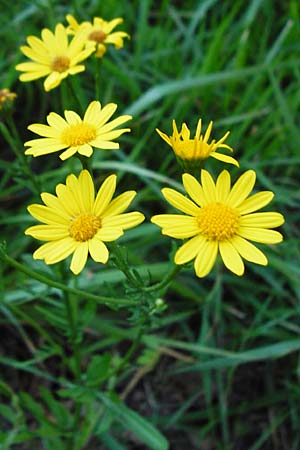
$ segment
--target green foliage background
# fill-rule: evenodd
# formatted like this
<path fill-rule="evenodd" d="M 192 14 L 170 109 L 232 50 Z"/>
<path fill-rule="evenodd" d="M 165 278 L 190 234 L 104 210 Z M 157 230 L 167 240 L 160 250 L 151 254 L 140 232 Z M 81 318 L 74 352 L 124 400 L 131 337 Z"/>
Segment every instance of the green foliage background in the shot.
<path fill-rule="evenodd" d="M 186 268 L 176 277 L 167 293 L 160 293 L 168 308 L 154 318 L 125 369 L 111 377 L 109 366 L 120 362 L 136 336 L 139 311 L 113 310 L 82 299 L 77 319 L 84 376 L 81 387 L 73 381 L 74 361 L 70 352 L 70 333 L 61 292 L 2 264 L 0 311 L 1 328 L 0 353 L 0 449 L 153 449 L 296 450 L 300 448 L 299 365 L 300 333 L 299 280 L 299 178 L 300 34 L 298 1 L 254 0 L 207 0 L 176 2 L 147 0 L 73 1 L 68 3 L 51 0 L 9 2 L 1 0 L 0 31 L 0 87 L 10 87 L 18 96 L 15 103 L 14 120 L 23 142 L 33 137 L 26 127 L 33 122 L 44 123 L 46 114 L 52 110 L 62 115 L 64 101 L 76 109 L 65 85 L 48 93 L 43 92 L 42 82 L 20 83 L 14 66 L 24 59 L 19 49 L 28 35 L 39 35 L 43 26 L 52 29 L 70 12 L 83 21 L 99 15 L 108 20 L 121 16 L 125 22 L 120 28 L 132 36 L 121 51 L 110 49 L 103 60 L 101 70 L 101 103 L 117 102 L 119 113 L 133 114 L 132 132 L 121 139 L 122 151 L 93 154 L 93 165 L 98 186 L 108 173 L 117 172 L 120 192 L 133 187 L 140 192 L 134 208 L 147 216 L 168 210 L 159 192 L 162 186 L 180 186 L 180 170 L 171 151 L 155 132 L 156 126 L 169 134 L 173 118 L 195 129 L 198 118 L 202 116 L 205 126 L 214 119 L 214 136 L 218 137 L 230 130 L 229 142 L 241 167 L 229 169 L 234 176 L 251 167 L 257 172 L 257 189 L 275 191 L 272 208 L 285 214 L 284 243 L 274 247 L 264 247 L 270 263 L 266 268 L 247 264 L 246 275 L 240 278 L 217 268 L 204 280 L 196 279 L 192 268 Z M 33 261 L 32 253 L 37 243 L 24 235 L 24 230 L 33 221 L 26 211 L 26 205 L 39 200 L 30 190 L 23 166 L 6 140 L 1 139 L 1 238 L 7 242 L 7 253 L 30 268 L 51 278 L 59 277 L 59 268 Z M 129 261 L 146 281 L 158 282 L 169 269 L 175 244 L 148 221 L 120 239 Z M 77 280 L 77 287 L 90 293 L 133 298 L 124 281 L 124 275 L 111 263 L 104 267 L 91 263 Z M 45 192 L 53 192 L 56 184 L 63 181 L 69 170 L 55 155 L 31 160 L 31 166 Z M 85 106 L 94 98 L 93 60 L 85 73 L 73 78 Z M 216 176 L 224 166 L 219 161 L 209 161 L 207 167 Z M 72 428 L 78 404 L 83 412 L 77 429 Z M 77 173 L 81 167 L 74 162 L 72 170 Z"/>

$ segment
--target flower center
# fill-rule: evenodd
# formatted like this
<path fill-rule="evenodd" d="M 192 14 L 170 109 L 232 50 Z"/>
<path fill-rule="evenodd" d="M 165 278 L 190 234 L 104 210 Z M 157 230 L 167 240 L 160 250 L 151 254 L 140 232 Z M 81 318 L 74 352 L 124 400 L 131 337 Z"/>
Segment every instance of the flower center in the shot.
<path fill-rule="evenodd" d="M 62 56 L 58 56 L 53 59 L 51 65 L 51 69 L 54 71 L 60 72 L 60 73 L 64 72 L 68 69 L 69 69 L 70 64 L 70 60 L 68 57 Z"/>
<path fill-rule="evenodd" d="M 61 139 L 63 143 L 70 147 L 75 146 L 83 145 L 89 143 L 95 139 L 97 135 L 95 127 L 91 125 L 82 122 L 82 123 L 71 125 L 61 133 Z"/>
<path fill-rule="evenodd" d="M 193 160 L 206 159 L 210 155 L 211 151 L 211 146 L 201 140 L 193 139 L 189 139 L 187 140 L 174 142 L 173 147 L 175 154 L 180 158 L 184 160 Z"/>
<path fill-rule="evenodd" d="M 239 214 L 232 208 L 228 206 L 221 203 L 213 203 L 205 206 L 201 208 L 200 212 L 197 218 L 198 225 L 202 234 L 210 240 L 219 241 L 224 241 L 233 237 L 237 232 L 239 224 Z"/>
<path fill-rule="evenodd" d="M 70 236 L 77 241 L 84 242 L 90 239 L 92 239 L 101 226 L 101 219 L 96 216 L 92 214 L 88 213 L 83 213 L 74 219 L 71 224 L 69 230 Z"/>
<path fill-rule="evenodd" d="M 101 30 L 97 30 L 93 31 L 89 34 L 88 39 L 91 40 L 98 42 L 96 43 L 101 43 L 105 40 L 107 36 L 105 32 Z"/>

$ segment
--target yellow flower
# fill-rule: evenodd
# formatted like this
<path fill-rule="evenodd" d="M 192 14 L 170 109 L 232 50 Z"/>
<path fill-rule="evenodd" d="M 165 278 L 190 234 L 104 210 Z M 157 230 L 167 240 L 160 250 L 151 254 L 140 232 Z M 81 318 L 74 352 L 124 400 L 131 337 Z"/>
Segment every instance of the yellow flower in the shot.
<path fill-rule="evenodd" d="M 224 143 L 230 132 L 228 131 L 222 138 L 217 141 L 213 140 L 209 143 L 208 141 L 212 130 L 213 122 L 211 121 L 204 135 L 201 134 L 202 121 L 199 119 L 196 130 L 195 137 L 191 139 L 190 136 L 190 130 L 184 122 L 179 133 L 178 131 L 175 120 L 173 120 L 173 134 L 169 136 L 157 129 L 156 130 L 162 139 L 166 141 L 169 146 L 171 146 L 179 162 L 187 172 L 201 168 L 204 160 L 211 156 L 216 159 L 221 161 L 239 166 L 238 162 L 230 156 L 218 153 L 218 148 L 225 148 L 233 152 L 232 148 L 225 144 Z"/>
<path fill-rule="evenodd" d="M 123 115 L 109 122 L 109 120 L 116 110 L 118 106 L 112 102 L 101 108 L 100 102 L 96 101 L 92 101 L 89 105 L 82 120 L 76 112 L 66 110 L 64 113 L 65 119 L 52 111 L 47 117 L 47 121 L 49 125 L 39 124 L 33 124 L 27 127 L 29 130 L 43 137 L 44 138 L 27 141 L 24 145 L 30 147 L 25 152 L 26 155 L 32 155 L 35 157 L 55 152 L 66 149 L 59 157 L 63 160 L 67 159 L 78 152 L 78 153 L 87 157 L 91 156 L 93 152 L 93 147 L 103 149 L 118 149 L 120 145 L 116 142 L 111 142 L 125 132 L 129 132 L 131 128 L 114 129 L 118 126 L 131 119 L 132 117 L 128 115 Z"/>
<path fill-rule="evenodd" d="M 67 15 L 66 18 L 69 25 L 69 30 L 72 34 L 76 34 L 80 30 L 85 32 L 86 42 L 96 44 L 96 48 L 95 57 L 100 58 L 105 54 L 107 45 L 112 44 L 118 49 L 122 48 L 124 44 L 123 43 L 123 38 L 129 38 L 129 35 L 125 32 L 121 31 L 115 32 L 111 32 L 115 27 L 123 22 L 123 18 L 117 18 L 110 21 L 106 21 L 100 17 L 96 17 L 93 19 L 93 23 L 85 21 L 80 24 L 75 19 L 72 15 Z"/>
<path fill-rule="evenodd" d="M 0 89 L 0 110 L 4 109 L 7 107 L 11 106 L 12 103 L 15 98 L 16 98 L 17 94 L 12 92 L 10 92 L 10 90 L 6 88 L 2 89 Z"/>
<path fill-rule="evenodd" d="M 21 50 L 25 56 L 33 61 L 19 64 L 16 67 L 17 71 L 25 72 L 20 75 L 20 80 L 25 82 L 34 80 L 43 77 L 47 77 L 44 82 L 44 87 L 45 91 L 49 91 L 59 85 L 63 79 L 70 75 L 76 74 L 85 70 L 85 66 L 78 64 L 89 56 L 95 50 L 91 47 L 85 48 L 86 41 L 84 32 L 77 33 L 69 43 L 67 29 L 61 24 L 57 24 L 54 34 L 48 29 L 43 29 L 41 33 L 41 39 L 30 35 L 27 39 L 28 46 L 21 46 Z"/>
<path fill-rule="evenodd" d="M 66 178 L 66 184 L 58 184 L 56 188 L 56 196 L 48 193 L 42 193 L 41 197 L 45 205 L 33 204 L 28 207 L 29 214 L 44 224 L 31 226 L 24 233 L 42 241 L 48 241 L 34 252 L 33 258 L 43 260 L 47 264 L 53 264 L 63 260 L 73 253 L 70 268 L 74 275 L 80 273 L 84 267 L 89 253 L 93 260 L 105 264 L 109 256 L 108 250 L 104 242 L 114 241 L 124 234 L 124 230 L 137 226 L 145 219 L 141 212 L 132 212 L 123 214 L 136 195 L 136 191 L 127 191 L 112 200 L 116 187 L 116 175 L 109 176 L 103 183 L 95 198 L 94 185 L 90 173 L 86 170 L 82 170 L 78 178 L 73 173 Z"/>
<path fill-rule="evenodd" d="M 206 170 L 201 170 L 201 184 L 191 174 L 183 173 L 183 181 L 184 187 L 191 200 L 175 190 L 165 187 L 162 192 L 167 202 L 187 215 L 168 214 L 156 215 L 152 217 L 151 221 L 162 228 L 162 234 L 181 239 L 191 238 L 176 251 L 174 262 L 179 265 L 184 264 L 194 259 L 195 272 L 198 277 L 204 277 L 211 271 L 219 251 L 226 267 L 234 273 L 240 276 L 244 273 L 244 264 L 242 259 L 261 265 L 267 265 L 267 258 L 261 251 L 248 240 L 260 243 L 273 244 L 281 242 L 283 238 L 279 232 L 269 229 L 284 224 L 284 217 L 278 212 L 255 212 L 269 203 L 275 195 L 269 191 L 263 191 L 248 197 L 254 186 L 257 174 L 252 170 L 246 171 L 231 188 L 231 181 L 229 172 L 225 170 L 221 172 L 215 184 L 211 176 Z"/>

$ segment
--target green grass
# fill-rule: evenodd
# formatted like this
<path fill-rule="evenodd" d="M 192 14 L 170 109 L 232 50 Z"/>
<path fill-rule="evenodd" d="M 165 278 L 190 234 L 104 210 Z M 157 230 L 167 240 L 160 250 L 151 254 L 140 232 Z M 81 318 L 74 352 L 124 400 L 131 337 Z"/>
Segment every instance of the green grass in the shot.
<path fill-rule="evenodd" d="M 26 127 L 31 123 L 44 123 L 46 114 L 51 111 L 62 114 L 65 105 L 74 110 L 76 104 L 64 84 L 49 93 L 43 91 L 42 82 L 20 83 L 14 66 L 24 59 L 19 49 L 29 34 L 39 36 L 43 26 L 52 29 L 70 12 L 83 21 L 100 15 L 109 20 L 121 16 L 125 20 L 120 28 L 132 36 L 121 51 L 110 49 L 101 64 L 101 103 L 114 102 L 118 104 L 118 114 L 133 114 L 132 132 L 121 138 L 121 151 L 105 152 L 95 151 L 92 160 L 97 187 L 110 172 L 118 173 L 118 190 L 137 189 L 138 195 L 133 208 L 145 212 L 148 221 L 125 234 L 119 241 L 122 251 L 145 284 L 159 283 L 173 265 L 170 259 L 178 243 L 165 236 L 148 219 L 154 214 L 168 210 L 159 190 L 165 186 L 181 189 L 181 172 L 172 152 L 155 131 L 156 127 L 167 133 L 171 132 L 171 121 L 186 122 L 193 131 L 200 116 L 206 126 L 213 119 L 215 136 L 231 131 L 228 141 L 241 168 L 229 168 L 234 178 L 250 167 L 257 172 L 257 190 L 273 190 L 276 195 L 271 208 L 285 214 L 286 222 L 282 228 L 285 239 L 281 245 L 263 247 L 270 263 L 266 268 L 246 263 L 246 273 L 241 279 L 218 266 L 203 280 L 197 278 L 192 268 L 184 268 L 166 290 L 154 292 L 151 304 L 110 308 L 90 298 L 76 297 L 69 291 L 75 329 L 71 329 L 64 300 L 67 292 L 41 282 L 42 276 L 94 295 L 136 301 L 138 295 L 112 260 L 105 267 L 91 262 L 76 281 L 67 270 L 62 281 L 59 265 L 49 266 L 31 259 L 38 242 L 24 235 L 24 230 L 33 222 L 26 210 L 26 205 L 40 201 L 30 182 L 24 166 L 5 137 L 1 136 L 1 217 L 1 240 L 6 240 L 8 256 L 27 266 L 27 274 L 6 263 L 1 263 L 0 302 L 1 349 L 0 356 L 0 448 L 4 450 L 32 449 L 65 450 L 203 449 L 220 450 L 296 450 L 300 448 L 299 365 L 300 337 L 299 252 L 299 180 L 300 34 L 298 2 L 269 0 L 233 1 L 209 0 L 179 2 L 146 0 L 128 2 L 124 0 L 106 2 L 73 0 L 67 8 L 64 2 L 41 0 L 33 3 L 24 0 L 13 3 L 4 1 L 0 21 L 0 87 L 7 87 L 17 93 L 13 118 L 23 143 L 33 137 Z M 44 192 L 52 192 L 70 171 L 79 172 L 80 163 L 62 164 L 56 154 L 30 160 L 31 168 Z M 92 59 L 83 74 L 72 77 L 85 106 L 95 97 Z M 83 375 L 78 383 L 74 353 L 75 346 L 80 348 Z M 151 310 L 152 317 L 136 345 L 139 323 Z M 224 168 L 221 162 L 208 160 L 207 167 L 215 176 Z M 160 307 L 156 297 L 163 297 L 164 305 Z"/>

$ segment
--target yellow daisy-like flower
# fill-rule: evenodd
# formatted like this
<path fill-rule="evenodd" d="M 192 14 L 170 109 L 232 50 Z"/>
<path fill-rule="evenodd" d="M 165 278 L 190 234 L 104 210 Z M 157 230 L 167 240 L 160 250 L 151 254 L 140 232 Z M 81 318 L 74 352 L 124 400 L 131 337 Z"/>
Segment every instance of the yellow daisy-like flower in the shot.
<path fill-rule="evenodd" d="M 106 263 L 110 254 L 104 242 L 114 241 L 124 234 L 124 230 L 134 227 L 144 221 L 144 215 L 139 212 L 132 212 L 123 214 L 136 195 L 136 191 L 127 191 L 112 200 L 116 187 L 116 175 L 109 176 L 103 183 L 95 197 L 94 185 L 90 173 L 86 170 L 82 170 L 78 178 L 73 173 L 66 178 L 66 184 L 58 184 L 56 188 L 56 196 L 48 193 L 42 193 L 41 197 L 45 205 L 35 204 L 28 206 L 29 214 L 44 224 L 32 226 L 25 230 L 25 234 L 47 242 L 34 252 L 33 258 L 43 260 L 47 264 L 53 264 L 63 260 L 73 254 L 70 267 L 71 271 L 76 275 L 80 273 L 86 264 L 88 254 L 97 262 Z"/>
<path fill-rule="evenodd" d="M 184 187 L 191 199 L 170 188 L 164 188 L 162 192 L 167 202 L 187 215 L 168 214 L 156 215 L 152 217 L 151 221 L 162 228 L 162 234 L 181 239 L 191 238 L 177 250 L 174 261 L 178 265 L 184 264 L 194 259 L 194 266 L 197 277 L 205 277 L 211 270 L 219 252 L 226 267 L 235 274 L 241 276 L 244 272 L 244 264 L 242 259 L 261 265 L 267 265 L 268 261 L 265 255 L 248 240 L 268 244 L 273 244 L 281 242 L 283 238 L 279 232 L 269 229 L 284 224 L 284 217 L 278 212 L 255 212 L 266 205 L 273 199 L 274 195 L 271 191 L 262 191 L 249 197 L 256 181 L 256 173 L 252 170 L 246 171 L 231 188 L 231 181 L 229 172 L 225 170 L 221 172 L 215 184 L 211 175 L 205 170 L 201 170 L 201 183 L 194 177 L 188 173 L 183 174 L 183 181 Z"/>
<path fill-rule="evenodd" d="M 64 113 L 65 119 L 56 113 L 52 112 L 47 116 L 47 121 L 49 125 L 39 124 L 33 124 L 27 127 L 29 130 L 43 137 L 44 138 L 31 140 L 24 144 L 28 148 L 25 152 L 26 155 L 32 155 L 35 157 L 56 152 L 61 150 L 66 149 L 60 156 L 61 160 L 65 160 L 78 152 L 78 153 L 87 157 L 91 156 L 93 152 L 93 147 L 101 149 L 119 149 L 119 143 L 111 142 L 125 132 L 129 132 L 131 128 L 114 129 L 133 117 L 128 115 L 123 115 L 109 122 L 109 120 L 116 110 L 118 106 L 112 102 L 101 108 L 100 102 L 96 101 L 92 101 L 89 105 L 82 120 L 76 112 L 66 110 Z"/>
<path fill-rule="evenodd" d="M 9 89 L 5 88 L 4 89 L 0 89 L 0 110 L 8 108 L 12 105 L 12 103 L 16 97 L 17 95 L 17 94 L 10 91 Z"/>
<path fill-rule="evenodd" d="M 80 30 L 85 32 L 86 42 L 96 44 L 96 49 L 95 56 L 98 58 L 102 58 L 106 51 L 106 47 L 108 44 L 112 44 L 118 49 L 122 48 L 124 44 L 123 42 L 124 38 L 129 38 L 129 35 L 125 32 L 122 31 L 112 32 L 115 27 L 123 22 L 123 18 L 117 18 L 110 21 L 106 21 L 100 17 L 96 17 L 93 19 L 93 23 L 85 21 L 80 24 L 75 19 L 72 15 L 67 15 L 66 18 L 69 25 L 69 31 L 73 34 L 77 33 L 79 29 Z"/>
<path fill-rule="evenodd" d="M 216 159 L 224 162 L 239 166 L 238 162 L 234 158 L 217 152 L 219 148 L 225 148 L 233 152 L 232 148 L 224 143 L 230 133 L 229 131 L 220 139 L 216 142 L 214 139 L 209 143 L 208 141 L 212 130 L 213 122 L 211 121 L 204 135 L 201 134 L 202 120 L 199 119 L 196 130 L 195 137 L 191 138 L 189 129 L 185 123 L 182 124 L 181 131 L 178 131 L 175 120 L 173 120 L 173 134 L 169 136 L 157 129 L 156 130 L 162 139 L 166 141 L 169 146 L 171 146 L 179 162 L 187 172 L 201 168 L 204 160 L 211 156 Z"/>
<path fill-rule="evenodd" d="M 86 48 L 86 40 L 84 32 L 78 32 L 69 43 L 67 30 L 62 24 L 58 24 L 55 29 L 54 33 L 47 29 L 43 29 L 41 33 L 41 39 L 34 36 L 27 37 L 28 46 L 21 46 L 21 50 L 25 56 L 33 61 L 23 63 L 16 65 L 16 70 L 23 72 L 19 77 L 21 81 L 26 82 L 45 77 L 44 86 L 45 91 L 49 91 L 59 85 L 67 76 L 76 74 L 85 70 L 85 66 L 79 63 L 86 59 L 94 50 L 92 47 Z"/>

